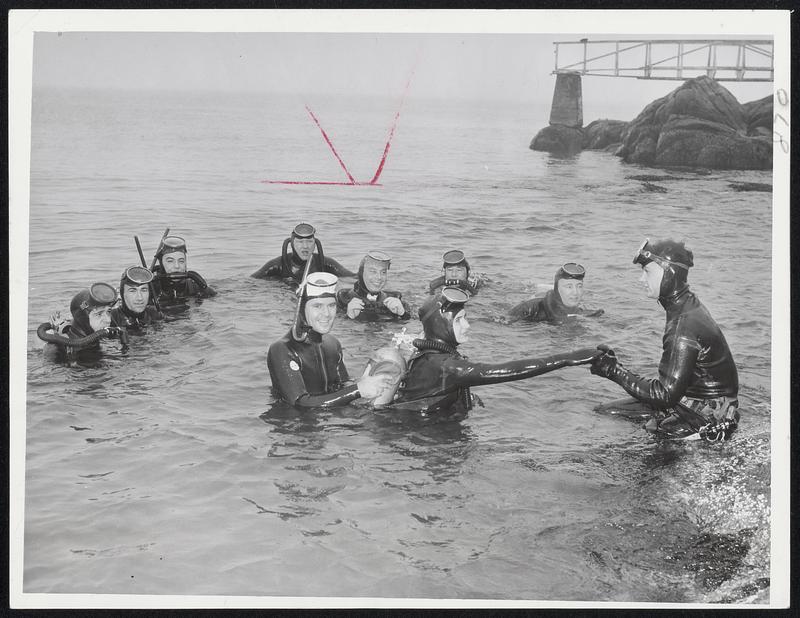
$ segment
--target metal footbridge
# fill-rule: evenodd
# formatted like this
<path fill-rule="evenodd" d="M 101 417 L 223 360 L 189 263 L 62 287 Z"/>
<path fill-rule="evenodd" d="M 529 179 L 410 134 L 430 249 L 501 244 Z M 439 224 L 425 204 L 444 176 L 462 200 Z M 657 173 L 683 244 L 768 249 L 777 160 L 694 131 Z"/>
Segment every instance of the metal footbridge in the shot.
<path fill-rule="evenodd" d="M 718 81 L 753 82 L 764 82 L 773 81 L 774 71 L 774 44 L 772 39 L 744 39 L 734 40 L 702 39 L 638 40 L 594 40 L 582 39 L 578 41 L 555 41 L 555 64 L 554 75 L 566 73 L 591 76 L 624 77 L 651 80 L 685 80 L 704 75 Z"/>

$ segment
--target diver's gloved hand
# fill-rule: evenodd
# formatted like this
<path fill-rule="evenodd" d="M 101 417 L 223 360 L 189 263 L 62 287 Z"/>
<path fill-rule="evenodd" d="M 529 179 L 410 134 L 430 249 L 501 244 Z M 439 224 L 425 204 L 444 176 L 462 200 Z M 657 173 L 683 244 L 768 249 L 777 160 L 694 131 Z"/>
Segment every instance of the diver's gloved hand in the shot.
<path fill-rule="evenodd" d="M 385 299 L 383 304 L 387 308 L 393 313 L 399 316 L 401 316 L 405 313 L 405 309 L 403 305 L 401 300 L 395 297 L 390 296 Z"/>
<path fill-rule="evenodd" d="M 594 348 L 583 348 L 566 353 L 566 361 L 565 366 L 577 366 L 593 362 L 596 358 L 603 353 Z"/>
<path fill-rule="evenodd" d="M 614 350 L 605 344 L 601 344 L 596 347 L 601 354 L 593 360 L 590 370 L 592 374 L 607 378 L 613 380 L 615 376 L 620 368 L 619 362 L 615 354 Z"/>
<path fill-rule="evenodd" d="M 347 307 L 347 315 L 350 319 L 354 319 L 361 313 L 364 308 L 365 304 L 363 300 L 357 297 L 354 297 L 348 302 Z"/>
<path fill-rule="evenodd" d="M 68 321 L 62 317 L 60 311 L 57 311 L 49 317 L 49 322 L 53 330 L 57 334 L 63 334 L 65 329 L 68 324 Z"/>

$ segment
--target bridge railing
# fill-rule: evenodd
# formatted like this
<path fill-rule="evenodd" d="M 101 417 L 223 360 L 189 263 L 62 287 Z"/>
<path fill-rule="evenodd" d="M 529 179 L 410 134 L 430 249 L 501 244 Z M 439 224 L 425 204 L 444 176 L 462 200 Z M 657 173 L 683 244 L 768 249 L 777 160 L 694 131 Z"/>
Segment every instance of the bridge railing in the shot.
<path fill-rule="evenodd" d="M 774 45 L 772 39 L 720 40 L 682 39 L 666 40 L 594 40 L 582 39 L 578 41 L 560 41 L 554 43 L 555 63 L 554 73 L 576 73 L 593 76 L 627 77 L 655 80 L 684 80 L 702 75 L 706 75 L 718 81 L 738 81 L 743 82 L 772 81 L 774 73 Z"/>

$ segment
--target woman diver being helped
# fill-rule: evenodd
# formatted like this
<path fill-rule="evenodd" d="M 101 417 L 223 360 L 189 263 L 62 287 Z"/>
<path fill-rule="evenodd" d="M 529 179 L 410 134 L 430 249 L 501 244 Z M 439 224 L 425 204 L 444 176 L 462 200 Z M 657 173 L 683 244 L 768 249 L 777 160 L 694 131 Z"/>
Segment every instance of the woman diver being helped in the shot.
<path fill-rule="evenodd" d="M 428 413 L 450 410 L 455 413 L 468 411 L 474 405 L 470 387 L 526 379 L 565 367 L 587 364 L 603 352 L 590 348 L 538 358 L 528 358 L 497 363 L 483 363 L 469 360 L 458 352 L 458 346 L 468 340 L 469 324 L 467 320 L 465 306 L 471 295 L 458 287 L 444 287 L 441 292 L 428 300 L 420 309 L 419 316 L 424 328 L 424 338 L 412 341 L 416 350 L 409 362 L 408 369 L 393 399 L 394 406 L 405 409 L 411 408 Z"/>

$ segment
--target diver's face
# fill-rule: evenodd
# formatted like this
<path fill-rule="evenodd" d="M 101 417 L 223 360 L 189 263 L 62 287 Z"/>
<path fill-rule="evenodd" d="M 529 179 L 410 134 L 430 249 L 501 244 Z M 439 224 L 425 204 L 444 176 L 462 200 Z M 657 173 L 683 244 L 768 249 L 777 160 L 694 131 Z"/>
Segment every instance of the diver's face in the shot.
<path fill-rule="evenodd" d="M 467 268 L 463 265 L 448 265 L 444 270 L 446 280 L 452 280 L 467 281 Z"/>
<path fill-rule="evenodd" d="M 293 252 L 303 261 L 307 261 L 312 254 L 315 247 L 315 240 L 313 236 L 309 238 L 294 238 L 292 241 Z"/>
<path fill-rule="evenodd" d="M 90 328 L 91 327 L 95 332 L 111 325 L 111 317 L 109 313 L 109 306 L 102 306 L 100 307 L 96 307 L 91 310 L 88 315 Z"/>
<path fill-rule="evenodd" d="M 306 302 L 305 309 L 305 316 L 307 324 L 314 330 L 321 334 L 326 334 L 332 329 L 336 316 L 337 307 L 335 298 L 329 297 L 324 298 L 310 299 Z"/>
<path fill-rule="evenodd" d="M 468 334 L 470 326 L 466 318 L 466 314 L 464 309 L 461 309 L 453 319 L 453 330 L 456 341 L 460 344 L 468 341 Z"/>
<path fill-rule="evenodd" d="M 182 252 L 178 251 L 177 252 L 167 253 L 162 256 L 161 261 L 164 270 L 167 274 L 180 273 L 185 273 L 187 268 L 186 254 Z"/>
<path fill-rule="evenodd" d="M 564 305 L 568 307 L 574 307 L 580 304 L 584 294 L 583 283 L 583 280 L 572 279 L 560 279 L 557 284 L 558 292 Z"/>
<path fill-rule="evenodd" d="M 652 261 L 642 267 L 642 274 L 639 280 L 643 285 L 649 298 L 658 299 L 660 295 L 660 290 L 664 272 L 661 266 Z"/>
<path fill-rule="evenodd" d="M 386 262 L 381 262 L 368 259 L 365 261 L 363 271 L 363 280 L 365 285 L 370 292 L 376 293 L 383 289 L 387 281 L 388 275 L 388 266 Z"/>
<path fill-rule="evenodd" d="M 143 313 L 149 300 L 149 287 L 147 284 L 137 285 L 124 284 L 122 297 L 126 307 L 135 313 Z"/>

